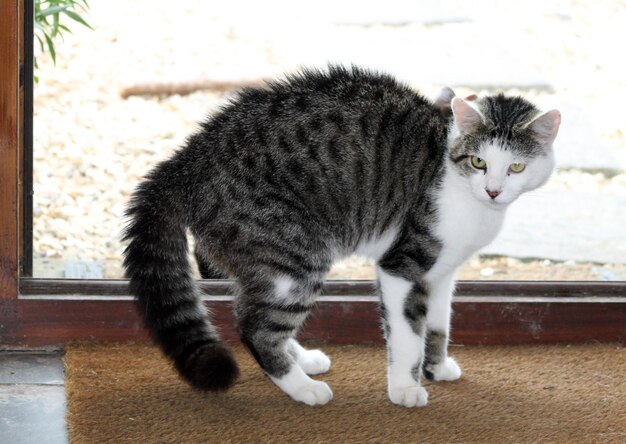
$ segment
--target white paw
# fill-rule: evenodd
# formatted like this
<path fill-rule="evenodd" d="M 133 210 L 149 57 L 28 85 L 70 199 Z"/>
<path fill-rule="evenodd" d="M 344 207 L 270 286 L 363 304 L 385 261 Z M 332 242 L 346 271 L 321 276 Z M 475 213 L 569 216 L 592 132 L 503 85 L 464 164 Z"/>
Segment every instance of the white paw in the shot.
<path fill-rule="evenodd" d="M 327 404 L 333 397 L 332 389 L 324 382 L 311 380 L 309 383 L 297 389 L 294 393 L 290 395 L 293 399 L 311 406 Z"/>
<path fill-rule="evenodd" d="M 297 401 L 302 402 L 311 406 L 327 404 L 332 398 L 333 394 L 329 386 L 325 383 L 320 381 L 316 381 L 307 376 L 303 370 L 299 365 L 294 364 L 289 372 L 285 375 L 279 378 L 270 376 L 271 380 L 282 390 L 292 398 Z"/>
<path fill-rule="evenodd" d="M 315 375 L 325 373 L 330 369 L 331 361 L 329 357 L 320 350 L 307 350 L 297 355 L 297 362 L 307 375 Z"/>
<path fill-rule="evenodd" d="M 428 399 L 428 393 L 423 387 L 415 385 L 405 387 L 399 387 L 389 388 L 389 399 L 395 404 L 407 407 L 422 407 L 427 405 Z"/>
<path fill-rule="evenodd" d="M 432 373 L 435 381 L 452 381 L 456 380 L 460 378 L 462 374 L 461 370 L 455 359 L 451 357 L 447 357 L 443 362 L 437 365 L 427 366 L 427 370 Z"/>

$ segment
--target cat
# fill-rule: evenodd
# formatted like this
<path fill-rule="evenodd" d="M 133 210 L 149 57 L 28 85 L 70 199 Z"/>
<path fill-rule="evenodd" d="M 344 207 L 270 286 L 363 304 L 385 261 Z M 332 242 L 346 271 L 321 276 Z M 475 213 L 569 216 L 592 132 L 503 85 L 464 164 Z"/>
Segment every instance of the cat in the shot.
<path fill-rule="evenodd" d="M 553 144 L 561 121 L 558 110 L 543 113 L 522 97 L 493 96 L 458 98 L 447 88 L 434 103 L 389 75 L 354 67 L 330 66 L 324 70 L 307 69 L 261 88 L 245 88 L 215 114 L 207 118 L 171 158 L 157 165 L 138 186 L 127 206 L 124 261 L 130 289 L 149 331 L 184 379 L 200 390 L 220 391 L 228 389 L 238 377 L 238 367 L 228 347 L 222 343 L 201 301 L 188 256 L 187 229 L 196 238 L 196 254 L 235 280 L 238 291 L 234 306 L 241 338 L 270 379 L 292 399 L 311 405 L 326 405 L 334 395 L 327 384 L 309 377 L 329 370 L 331 361 L 321 350 L 305 350 L 295 338 L 320 293 L 325 275 L 336 260 L 356 252 L 375 260 L 384 334 L 388 352 L 388 395 L 392 403 L 409 407 L 426 406 L 428 396 L 420 379 L 452 381 L 462 376 L 460 367 L 447 352 L 455 271 L 471 255 L 493 239 L 501 228 L 506 209 L 521 194 L 545 184 L 554 168 Z"/>

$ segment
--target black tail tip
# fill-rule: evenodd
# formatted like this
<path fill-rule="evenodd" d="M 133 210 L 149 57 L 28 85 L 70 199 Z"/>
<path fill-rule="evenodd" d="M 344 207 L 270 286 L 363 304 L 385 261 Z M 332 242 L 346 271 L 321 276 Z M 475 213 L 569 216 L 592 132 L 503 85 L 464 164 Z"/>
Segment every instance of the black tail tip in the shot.
<path fill-rule="evenodd" d="M 200 390 L 218 392 L 225 391 L 231 387 L 239 376 L 239 370 L 236 362 L 230 350 L 220 343 L 208 343 L 202 345 L 195 350 L 184 362 L 177 366 L 182 377 L 194 387 Z"/>

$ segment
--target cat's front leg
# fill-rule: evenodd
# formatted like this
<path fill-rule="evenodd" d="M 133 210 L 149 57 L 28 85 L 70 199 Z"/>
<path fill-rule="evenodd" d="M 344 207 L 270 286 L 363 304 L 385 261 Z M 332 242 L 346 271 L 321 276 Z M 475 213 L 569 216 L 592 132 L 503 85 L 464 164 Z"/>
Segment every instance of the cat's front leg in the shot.
<path fill-rule="evenodd" d="M 427 329 L 425 359 L 423 368 L 425 376 L 429 379 L 437 381 L 453 381 L 459 379 L 462 373 L 460 368 L 455 359 L 449 356 L 447 352 L 450 332 L 451 305 L 454 288 L 454 272 L 443 276 L 437 276 L 434 280 L 428 274 L 425 280 L 429 282 L 430 294 L 427 315 Z"/>
<path fill-rule="evenodd" d="M 299 344 L 295 338 L 288 339 L 287 345 L 289 353 L 292 355 L 296 362 L 303 370 L 308 375 L 316 375 L 328 372 L 330 368 L 331 362 L 330 358 L 319 349 L 311 350 L 306 349 Z"/>
<path fill-rule="evenodd" d="M 421 385 L 422 368 L 424 360 L 427 304 L 428 300 L 428 291 L 422 283 L 408 280 L 391 274 L 379 267 L 378 276 L 382 302 L 383 323 L 388 352 L 388 390 L 389 398 L 393 403 L 407 407 L 417 407 L 426 406 L 428 399 L 428 393 Z"/>

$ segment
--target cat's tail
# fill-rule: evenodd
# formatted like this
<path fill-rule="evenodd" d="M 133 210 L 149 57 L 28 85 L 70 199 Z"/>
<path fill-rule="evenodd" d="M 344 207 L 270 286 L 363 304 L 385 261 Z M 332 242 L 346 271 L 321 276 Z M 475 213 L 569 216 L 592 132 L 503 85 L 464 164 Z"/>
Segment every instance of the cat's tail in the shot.
<path fill-rule="evenodd" d="M 177 370 L 193 387 L 204 390 L 221 391 L 228 389 L 238 376 L 238 367 L 230 351 L 221 343 L 217 332 L 209 319 L 209 314 L 200 299 L 200 291 L 195 282 L 188 256 L 188 244 L 186 235 L 188 207 L 184 183 L 176 186 L 174 178 L 180 171 L 167 174 L 167 169 L 172 166 L 166 162 L 157 167 L 135 191 L 127 208 L 126 215 L 129 219 L 123 238 L 128 243 L 124 253 L 125 276 L 130 279 L 129 291 L 136 298 L 139 311 L 152 336 L 167 356 L 171 358 Z"/>

